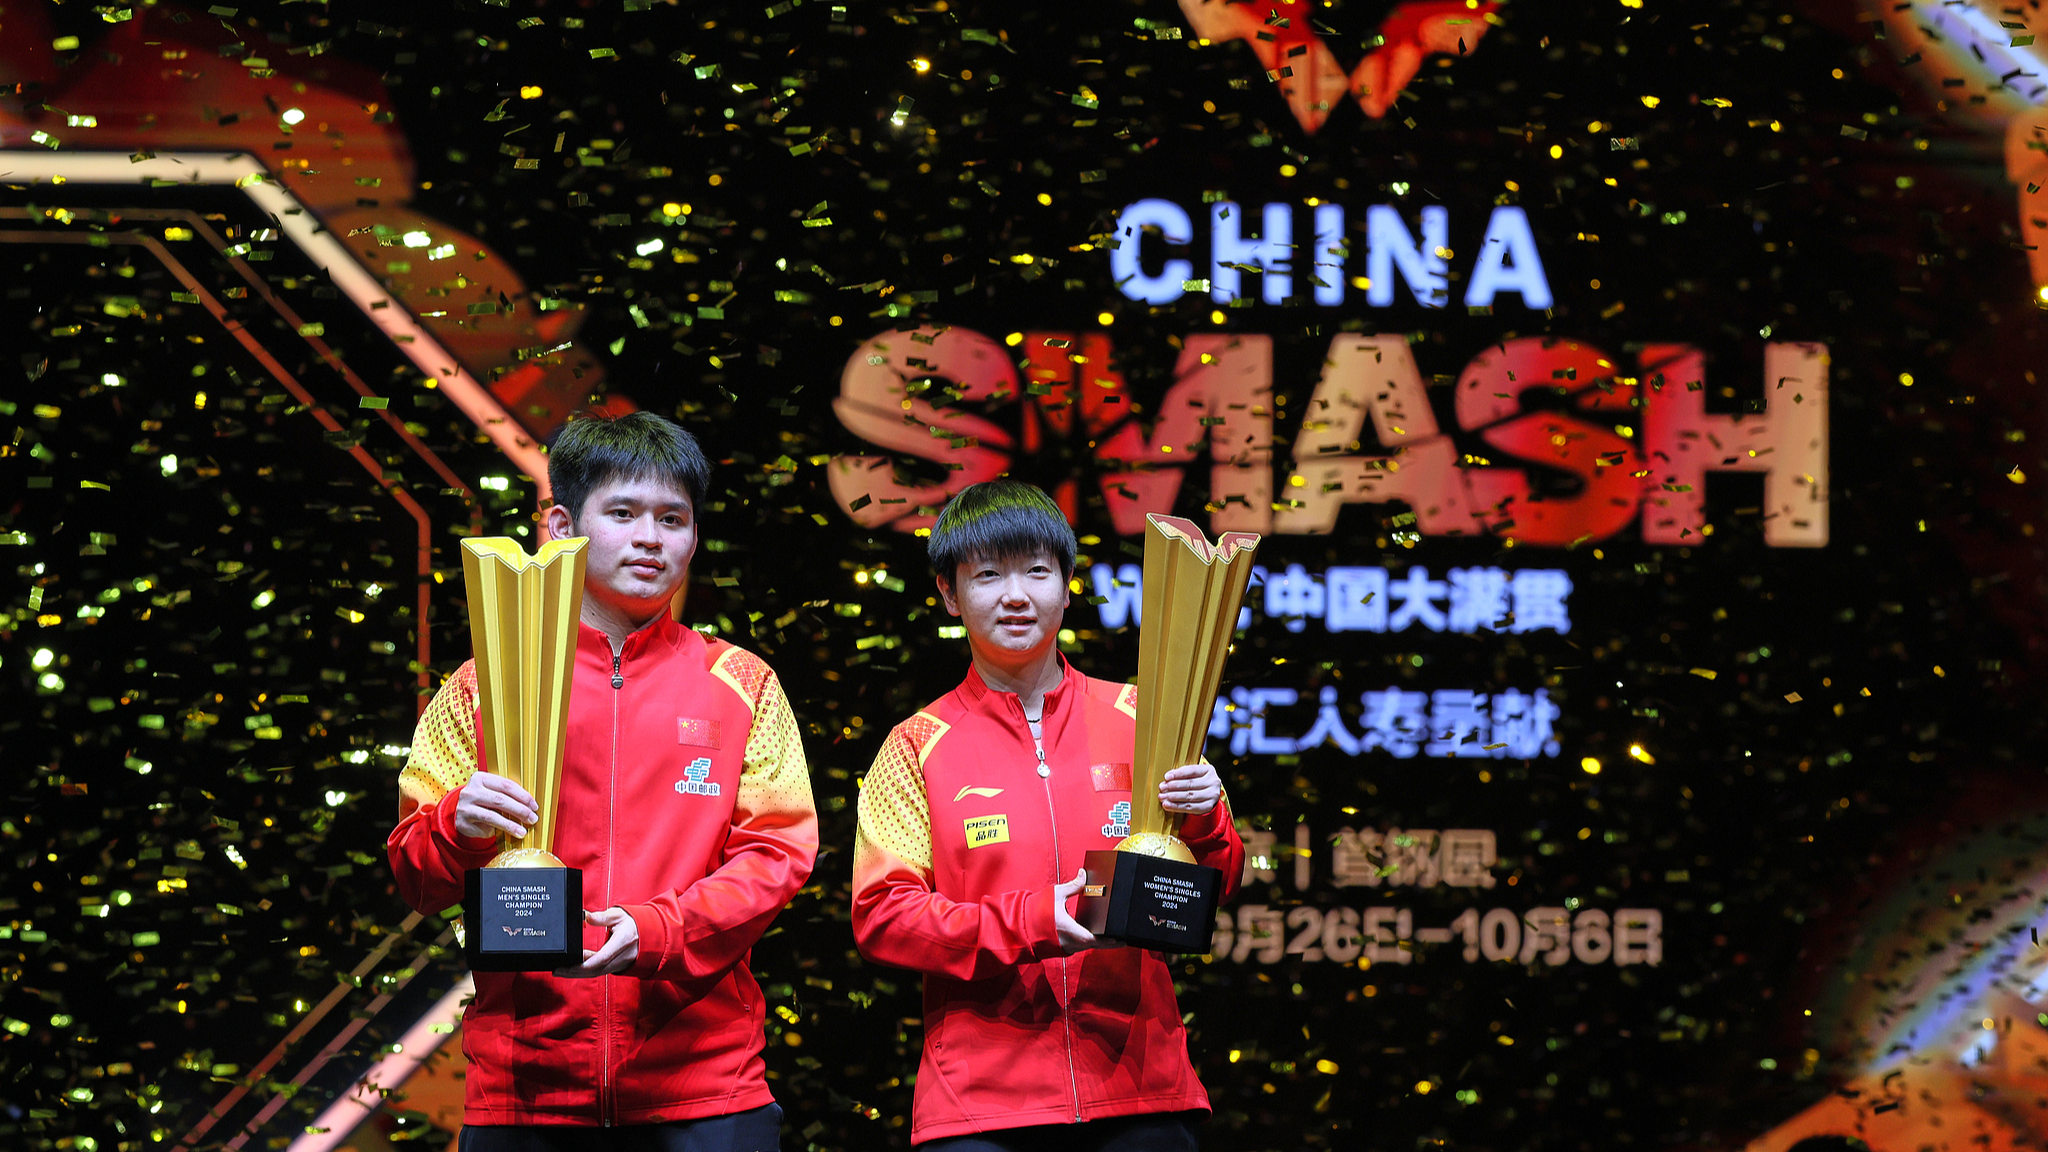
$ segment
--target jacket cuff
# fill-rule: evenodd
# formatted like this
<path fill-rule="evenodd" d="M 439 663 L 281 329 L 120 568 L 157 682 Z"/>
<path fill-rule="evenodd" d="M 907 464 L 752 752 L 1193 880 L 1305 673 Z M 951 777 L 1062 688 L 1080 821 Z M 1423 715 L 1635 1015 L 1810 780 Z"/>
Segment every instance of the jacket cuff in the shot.
<path fill-rule="evenodd" d="M 1219 798 L 1218 804 L 1207 813 L 1186 815 L 1181 826 L 1181 839 L 1190 844 L 1216 839 L 1221 831 L 1219 825 L 1228 815 L 1225 802 Z"/>
<path fill-rule="evenodd" d="M 638 937 L 637 956 L 634 962 L 623 975 L 644 979 L 658 978 L 663 964 L 668 958 L 668 923 L 650 904 L 621 906 L 633 920 Z"/>
<path fill-rule="evenodd" d="M 1028 943 L 1030 960 L 1037 962 L 1061 957 L 1064 953 L 1057 931 L 1055 917 L 1056 902 L 1053 887 L 1045 887 L 1032 892 L 1025 907 L 1025 925 L 1029 936 Z"/>
<path fill-rule="evenodd" d="M 454 815 L 460 792 L 451 792 L 440 800 L 433 808 L 432 824 L 438 836 L 466 866 L 481 867 L 496 856 L 499 842 L 496 836 L 478 838 L 462 834 L 455 828 Z"/>

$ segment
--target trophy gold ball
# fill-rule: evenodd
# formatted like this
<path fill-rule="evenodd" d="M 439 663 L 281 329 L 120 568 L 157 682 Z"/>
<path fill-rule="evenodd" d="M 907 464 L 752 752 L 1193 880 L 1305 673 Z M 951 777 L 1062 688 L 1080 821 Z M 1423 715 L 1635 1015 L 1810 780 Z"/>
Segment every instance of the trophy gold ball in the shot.
<path fill-rule="evenodd" d="M 496 869 L 507 868 L 564 868 L 564 863 L 550 852 L 537 848 L 515 847 L 504 850 L 487 864 L 486 868 Z"/>
<path fill-rule="evenodd" d="M 534 798 L 540 817 L 523 837 L 502 837 L 503 849 L 483 868 L 466 871 L 464 953 L 472 969 L 482 971 L 543 971 L 576 965 L 582 961 L 582 874 L 553 855 L 566 741 L 567 718 L 586 565 L 586 538 L 552 539 L 531 555 L 512 537 L 464 539 L 464 575 L 480 703 L 479 768 L 514 781 Z"/>
<path fill-rule="evenodd" d="M 1085 854 L 1086 881 L 1078 918 L 1092 933 L 1165 952 L 1205 953 L 1223 880 L 1220 871 L 1200 864 L 1178 835 L 1185 817 L 1165 810 L 1158 793 L 1167 772 L 1200 761 L 1215 697 L 1260 538 L 1250 533 L 1225 533 L 1212 544 L 1198 527 L 1187 519 L 1150 514 L 1145 532 L 1136 734 L 1132 770 L 1130 834 L 1112 850 Z"/>
<path fill-rule="evenodd" d="M 1175 836 L 1160 832 L 1134 833 L 1119 842 L 1114 851 L 1174 860 L 1190 864 L 1195 863 L 1195 858 L 1186 844 Z"/>

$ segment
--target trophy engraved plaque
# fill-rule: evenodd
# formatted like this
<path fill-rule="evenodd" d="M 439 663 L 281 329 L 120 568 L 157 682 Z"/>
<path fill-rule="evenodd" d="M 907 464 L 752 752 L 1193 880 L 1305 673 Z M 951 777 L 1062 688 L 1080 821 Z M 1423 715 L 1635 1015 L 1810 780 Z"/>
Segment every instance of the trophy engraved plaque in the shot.
<path fill-rule="evenodd" d="M 480 763 L 484 769 L 517 782 L 534 797 L 540 818 L 524 838 L 505 837 L 505 848 L 484 868 L 466 872 L 464 954 L 472 971 L 546 971 L 582 963 L 582 870 L 567 867 L 552 853 L 565 747 L 565 731 L 586 562 L 584 537 L 550 541 L 530 556 L 515 539 L 500 537 L 463 540 L 463 562 L 481 710 Z"/>
<path fill-rule="evenodd" d="M 1132 769 L 1131 834 L 1112 851 L 1089 851 L 1077 921 L 1094 934 L 1161 951 L 1191 953 L 1207 952 L 1224 877 L 1217 869 L 1200 865 L 1177 835 L 1184 817 L 1164 810 L 1157 793 L 1164 775 L 1173 768 L 1199 762 L 1211 717 L 1213 702 L 1260 537 L 1251 533 L 1225 533 L 1212 546 L 1198 527 L 1183 518 L 1147 515 L 1135 750 Z"/>

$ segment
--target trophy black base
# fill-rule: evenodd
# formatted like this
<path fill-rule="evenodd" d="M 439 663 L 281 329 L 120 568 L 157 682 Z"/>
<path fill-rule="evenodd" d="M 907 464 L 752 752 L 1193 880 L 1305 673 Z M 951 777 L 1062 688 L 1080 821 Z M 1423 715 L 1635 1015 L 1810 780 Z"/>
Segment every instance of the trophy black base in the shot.
<path fill-rule="evenodd" d="M 470 869 L 466 874 L 463 908 L 465 929 L 464 956 L 472 971 L 505 972 L 550 971 L 583 963 L 582 870 L 562 867 Z"/>
<path fill-rule="evenodd" d="M 1216 868 L 1137 853 L 1105 850 L 1086 852 L 1084 886 L 1076 920 L 1093 934 L 1156 951 L 1197 955 L 1209 952 L 1223 877 Z"/>

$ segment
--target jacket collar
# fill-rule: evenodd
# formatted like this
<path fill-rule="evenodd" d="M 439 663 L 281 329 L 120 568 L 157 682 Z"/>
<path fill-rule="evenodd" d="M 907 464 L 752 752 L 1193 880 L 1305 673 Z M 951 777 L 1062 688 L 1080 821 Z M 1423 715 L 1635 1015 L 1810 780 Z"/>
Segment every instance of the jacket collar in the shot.
<path fill-rule="evenodd" d="M 623 662 L 629 662 L 647 654 L 681 648 L 693 640 L 702 644 L 702 638 L 694 630 L 686 628 L 665 612 L 652 623 L 626 637 L 621 654 Z M 608 664 L 612 653 L 609 639 L 604 632 L 579 621 L 577 644 L 579 649 L 596 653 Z"/>
<path fill-rule="evenodd" d="M 971 709 L 1002 720 L 1022 731 L 1028 729 L 1018 694 L 991 688 L 971 663 L 966 677 L 958 691 Z M 1062 671 L 1061 682 L 1045 694 L 1041 728 L 1049 737 L 1057 727 L 1062 727 L 1072 709 L 1067 705 L 1084 695 L 1083 677 L 1062 655 L 1056 654 Z"/>

